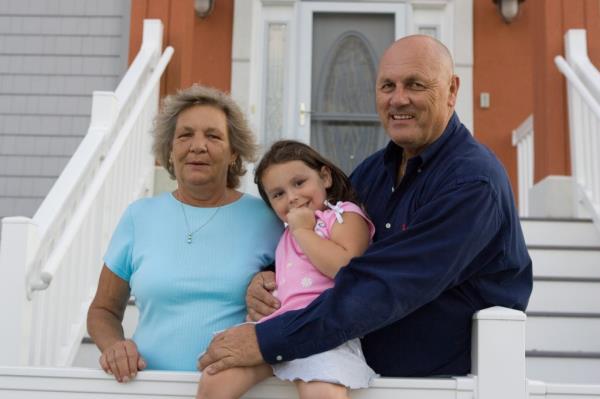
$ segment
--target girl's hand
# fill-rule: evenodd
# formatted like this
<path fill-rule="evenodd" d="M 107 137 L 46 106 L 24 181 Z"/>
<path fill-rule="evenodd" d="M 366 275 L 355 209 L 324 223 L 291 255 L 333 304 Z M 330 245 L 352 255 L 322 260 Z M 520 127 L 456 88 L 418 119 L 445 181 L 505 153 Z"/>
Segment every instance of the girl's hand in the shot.
<path fill-rule="evenodd" d="M 287 221 L 289 228 L 292 233 L 296 230 L 300 229 L 304 229 L 313 230 L 316 222 L 316 219 L 314 211 L 307 207 L 302 207 L 300 208 L 295 208 L 291 209 L 287 215 Z"/>
<path fill-rule="evenodd" d="M 134 378 L 137 374 L 138 370 L 143 370 L 146 366 L 144 359 L 140 356 L 135 343 L 129 339 L 116 342 L 104 350 L 99 360 L 102 369 L 107 373 L 113 375 L 118 382 L 127 382 Z"/>

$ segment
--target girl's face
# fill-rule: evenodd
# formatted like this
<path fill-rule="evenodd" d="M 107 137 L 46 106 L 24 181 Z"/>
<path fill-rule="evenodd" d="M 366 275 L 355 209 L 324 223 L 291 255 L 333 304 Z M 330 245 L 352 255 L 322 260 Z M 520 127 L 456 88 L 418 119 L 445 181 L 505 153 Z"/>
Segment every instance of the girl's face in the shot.
<path fill-rule="evenodd" d="M 282 221 L 287 222 L 287 214 L 292 208 L 307 207 L 313 210 L 323 210 L 325 207 L 324 202 L 327 198 L 327 189 L 331 187 L 332 183 L 331 174 L 330 170 L 325 166 L 319 171 L 314 170 L 301 161 L 291 161 L 280 164 L 274 164 L 266 168 L 261 179 L 264 190 L 274 211 Z"/>

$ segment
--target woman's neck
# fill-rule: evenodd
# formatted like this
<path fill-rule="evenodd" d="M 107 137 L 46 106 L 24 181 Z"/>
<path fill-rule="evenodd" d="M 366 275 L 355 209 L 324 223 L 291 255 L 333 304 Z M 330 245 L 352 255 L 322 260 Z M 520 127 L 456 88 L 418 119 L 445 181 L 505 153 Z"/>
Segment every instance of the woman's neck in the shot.
<path fill-rule="evenodd" d="M 175 198 L 185 204 L 200 207 L 215 207 L 225 205 L 235 201 L 242 195 L 235 190 L 226 187 L 218 189 L 208 189 L 204 187 L 190 188 L 180 184 L 173 194 Z"/>

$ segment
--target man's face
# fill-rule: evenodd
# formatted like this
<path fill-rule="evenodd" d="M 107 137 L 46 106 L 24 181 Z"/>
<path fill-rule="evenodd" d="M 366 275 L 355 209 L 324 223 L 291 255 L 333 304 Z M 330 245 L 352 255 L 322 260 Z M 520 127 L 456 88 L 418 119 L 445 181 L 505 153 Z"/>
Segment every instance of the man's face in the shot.
<path fill-rule="evenodd" d="M 428 39 L 421 37 L 413 37 L 400 40 L 387 50 L 381 60 L 376 85 L 376 105 L 379 116 L 387 133 L 396 144 L 403 148 L 408 157 L 415 156 L 432 143 L 442 134 L 453 111 L 459 84 L 458 77 L 452 75 L 451 60 L 443 55 Z"/>

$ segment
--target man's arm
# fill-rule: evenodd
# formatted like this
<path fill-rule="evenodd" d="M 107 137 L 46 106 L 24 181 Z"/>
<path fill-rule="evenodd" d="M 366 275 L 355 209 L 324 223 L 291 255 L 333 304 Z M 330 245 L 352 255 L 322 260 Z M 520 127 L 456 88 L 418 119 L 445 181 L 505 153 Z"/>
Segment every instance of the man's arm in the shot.
<path fill-rule="evenodd" d="M 257 325 L 250 332 L 239 328 L 227 330 L 228 339 L 221 343 L 213 341 L 202 360 L 202 366 L 214 372 L 231 367 L 247 365 L 264 360 L 271 364 L 308 356 L 331 349 L 350 339 L 361 336 L 397 321 L 423 305 L 432 301 L 445 290 L 458 284 L 477 271 L 469 268 L 482 265 L 473 261 L 495 237 L 500 227 L 500 211 L 494 193 L 486 182 L 477 180 L 454 185 L 441 193 L 436 199 L 422 206 L 406 229 L 399 228 L 391 235 L 371 245 L 364 255 L 354 259 L 337 274 L 334 287 L 324 292 L 306 308 L 286 313 Z M 253 340 L 257 341 L 258 347 L 249 346 L 244 354 L 237 347 Z M 456 229 L 465 223 L 469 223 L 469 228 Z"/>
<path fill-rule="evenodd" d="M 487 182 L 477 180 L 460 184 L 455 184 L 445 190 L 434 200 L 422 206 L 406 229 L 399 228 L 395 233 L 373 244 L 363 256 L 356 258 L 336 276 L 335 286 L 324 293 L 304 309 L 286 313 L 256 326 L 257 340 L 264 359 L 270 363 L 295 359 L 334 348 L 349 339 L 361 336 L 397 321 L 423 305 L 432 301 L 447 289 L 463 282 L 467 277 L 478 271 L 472 268 L 483 265 L 473 261 L 495 237 L 500 229 L 501 219 L 499 207 L 495 195 Z M 469 228 L 456 228 L 468 223 Z"/>

